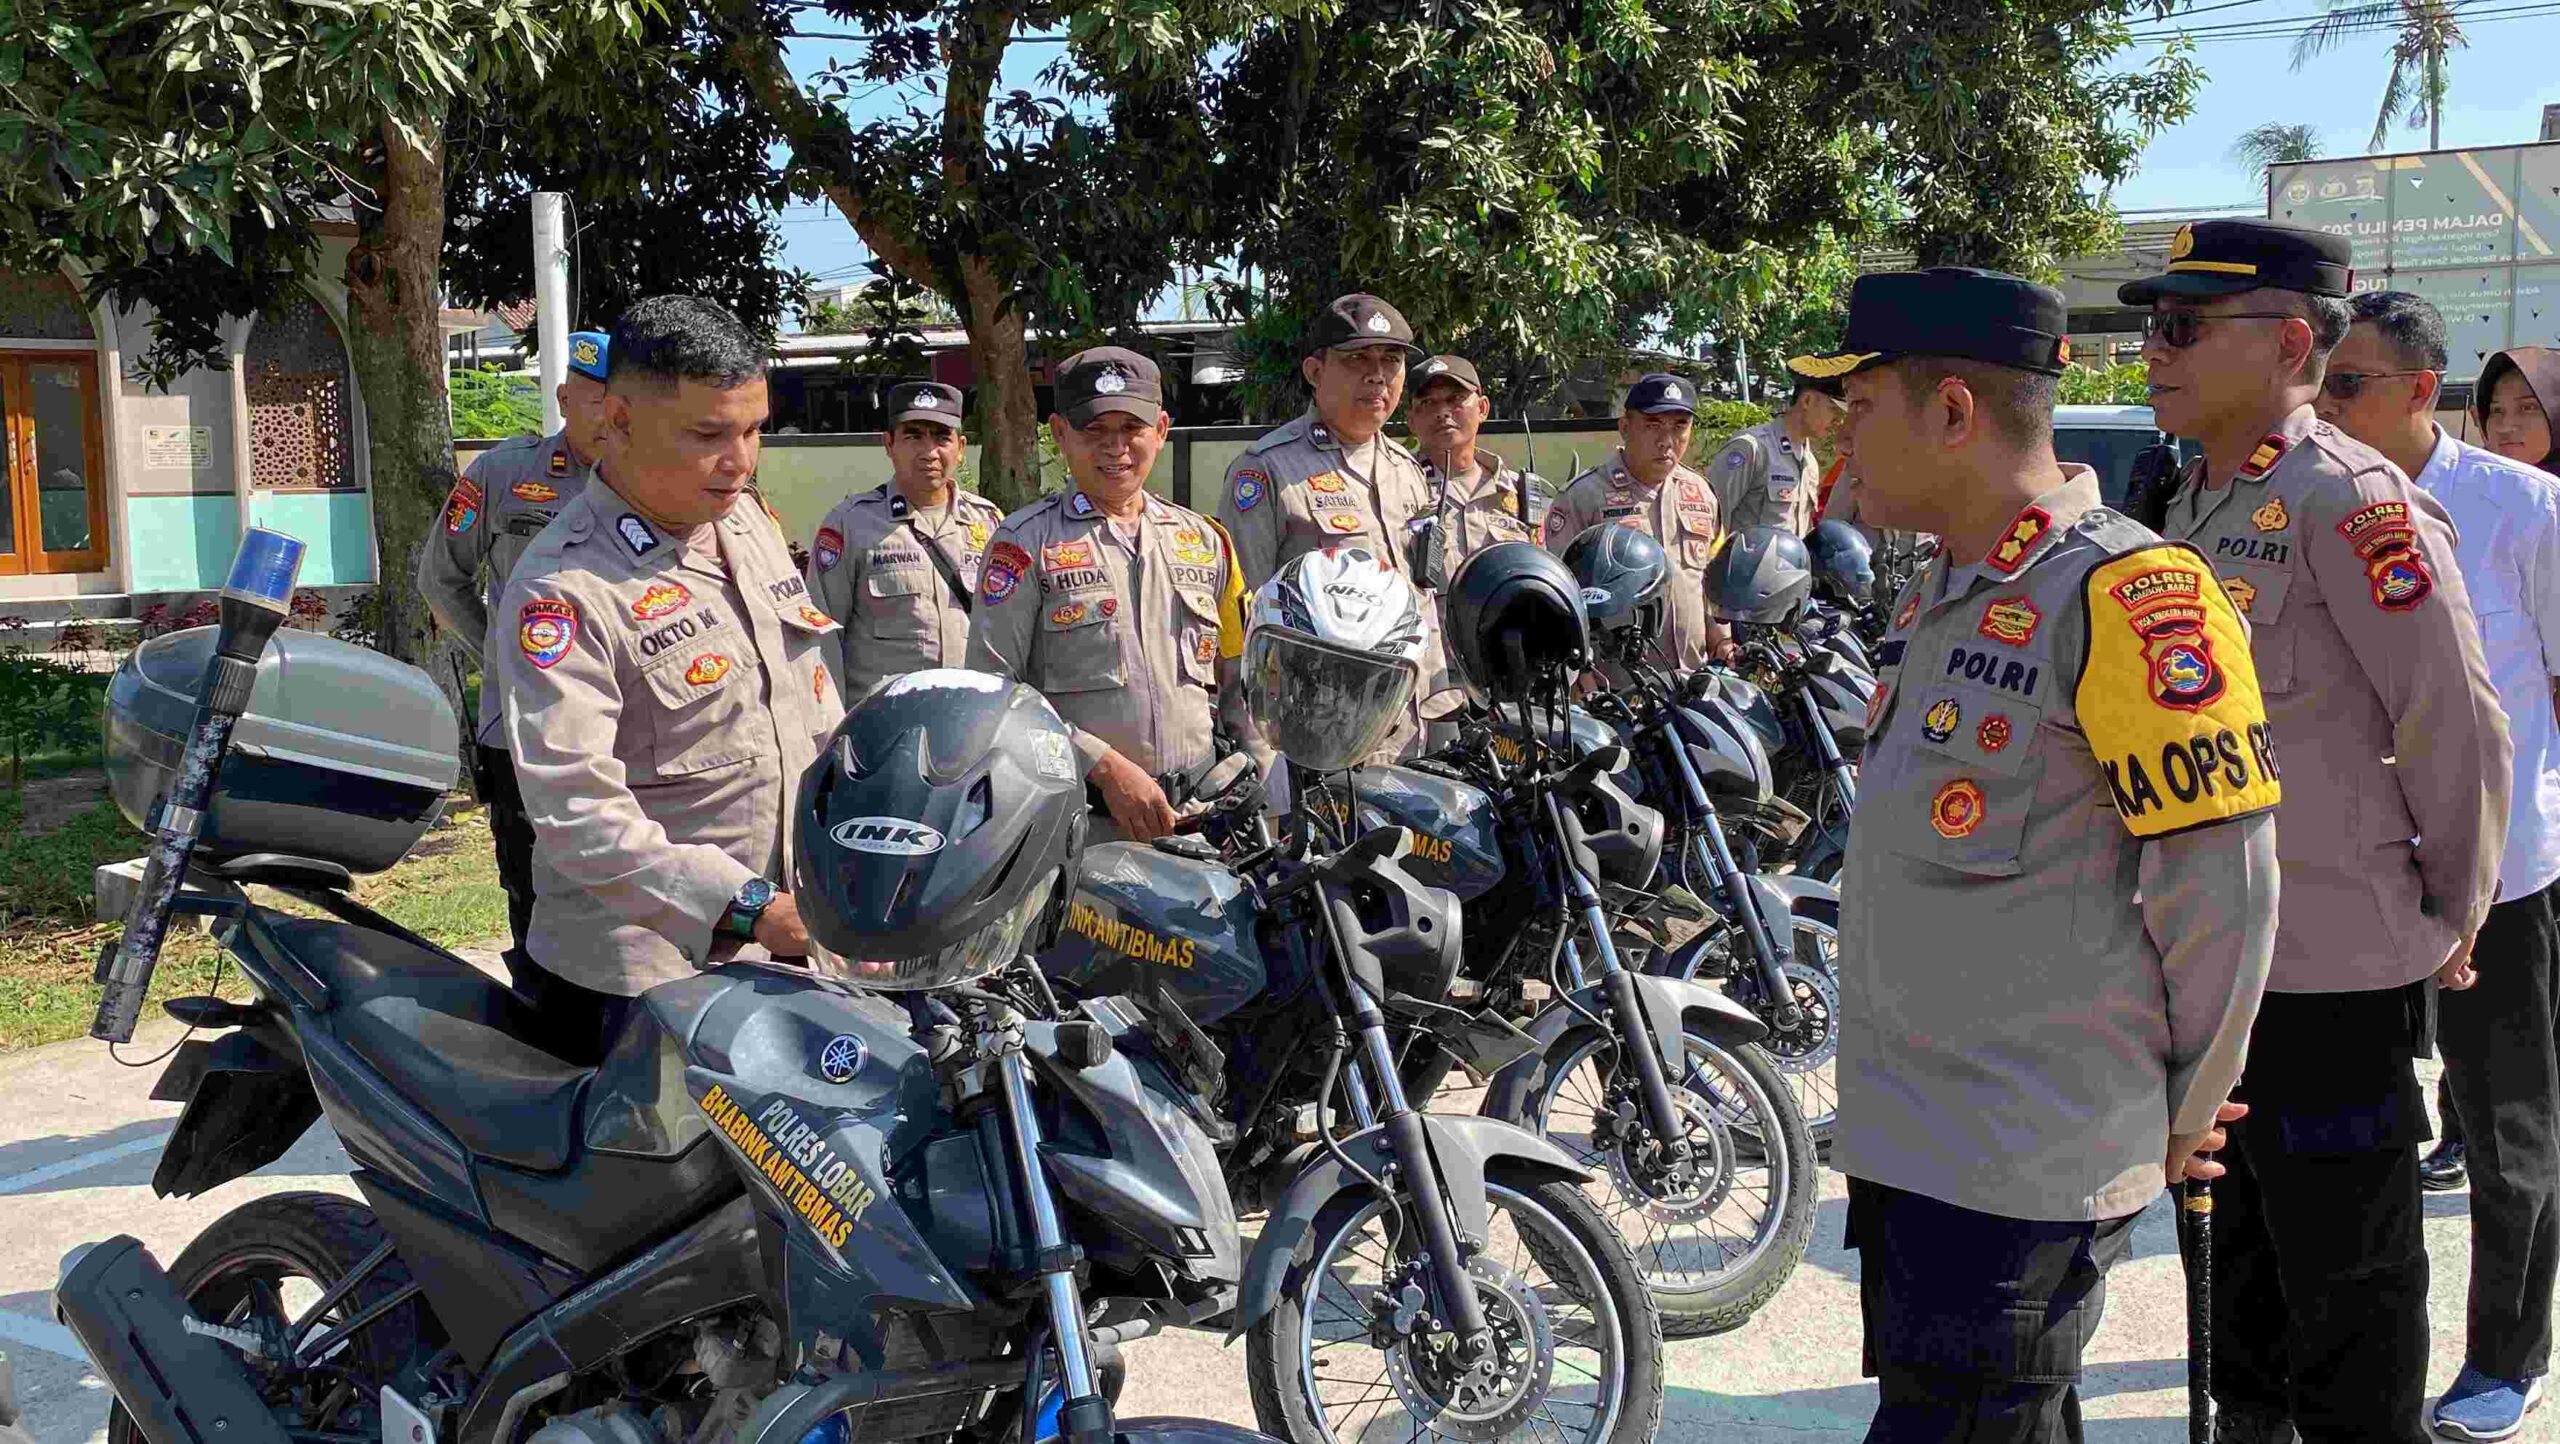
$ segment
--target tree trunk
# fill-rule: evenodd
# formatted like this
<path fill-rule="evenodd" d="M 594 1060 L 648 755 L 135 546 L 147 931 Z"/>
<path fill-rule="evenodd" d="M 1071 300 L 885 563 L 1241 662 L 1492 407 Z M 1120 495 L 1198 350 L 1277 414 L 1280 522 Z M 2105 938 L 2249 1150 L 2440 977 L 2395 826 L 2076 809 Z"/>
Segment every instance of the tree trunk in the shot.
<path fill-rule="evenodd" d="M 1023 313 L 983 262 L 973 258 L 963 262 L 965 293 L 963 315 L 978 387 L 972 437 L 979 445 L 978 490 L 1008 511 L 1030 503 L 1044 490 L 1039 469 L 1039 418 Z"/>
<path fill-rule="evenodd" d="M 374 589 L 379 648 L 396 658 L 421 664 L 428 660 L 433 622 L 414 581 L 419 553 L 454 479 L 441 308 L 440 262 L 445 223 L 441 117 L 428 117 L 417 128 L 432 141 L 421 148 L 386 123 L 382 128 L 383 159 L 374 176 L 374 206 L 358 205 L 359 240 L 348 256 L 349 348 L 368 424 L 371 493 L 380 568 Z"/>

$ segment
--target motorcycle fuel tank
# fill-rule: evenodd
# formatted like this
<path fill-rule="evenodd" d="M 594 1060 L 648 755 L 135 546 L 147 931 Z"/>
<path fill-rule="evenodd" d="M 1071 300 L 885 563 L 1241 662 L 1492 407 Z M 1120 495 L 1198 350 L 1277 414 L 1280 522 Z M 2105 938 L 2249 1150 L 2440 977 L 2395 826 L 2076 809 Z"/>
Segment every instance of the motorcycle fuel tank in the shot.
<path fill-rule="evenodd" d="M 1116 842 L 1088 847 L 1055 945 L 1039 959 L 1046 974 L 1085 998 L 1124 994 L 1146 997 L 1161 986 L 1193 1021 L 1206 1026 L 1262 993 L 1268 970 L 1255 934 L 1256 914 L 1240 880 L 1222 865 L 1176 856 L 1145 844 Z"/>
<path fill-rule="evenodd" d="M 1426 771 L 1398 766 L 1362 767 L 1349 773 L 1349 798 L 1340 782 L 1330 778 L 1310 795 L 1310 804 L 1334 821 L 1336 834 L 1348 840 L 1380 826 L 1402 826 L 1411 835 L 1412 850 L 1404 860 L 1405 870 L 1423 884 L 1448 890 L 1464 901 L 1490 892 L 1507 871 L 1491 797 L 1479 788 Z M 1357 798 L 1349 827 L 1341 821 L 1348 801 Z M 1606 728 L 1587 715 L 1576 720 Z"/>

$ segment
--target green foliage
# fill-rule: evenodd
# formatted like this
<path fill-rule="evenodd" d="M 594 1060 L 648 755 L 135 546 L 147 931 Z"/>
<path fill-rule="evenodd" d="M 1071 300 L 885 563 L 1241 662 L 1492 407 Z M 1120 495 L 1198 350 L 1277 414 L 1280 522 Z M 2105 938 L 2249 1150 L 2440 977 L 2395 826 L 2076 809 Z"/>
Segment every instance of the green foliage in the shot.
<path fill-rule="evenodd" d="M 2131 361 L 2102 369 L 2075 364 L 2066 368 L 2058 383 L 2058 402 L 2071 405 L 2145 405 L 2149 403 L 2146 366 L 2141 361 Z"/>
<path fill-rule="evenodd" d="M 507 373 L 493 368 L 457 370 L 448 377 L 454 436 L 462 438 L 502 438 L 541 431 L 542 412 L 537 378 Z"/>
<path fill-rule="evenodd" d="M 101 683 L 94 675 L 57 658 L 11 646 L 0 649 L 0 750 L 5 752 L 10 787 L 23 786 L 29 757 L 38 753 L 94 750 L 98 738 Z"/>
<path fill-rule="evenodd" d="M 2230 158 L 2249 172 L 2253 179 L 2263 183 L 2271 166 L 2313 160 L 2320 156 L 2323 144 L 2313 125 L 2266 122 L 2246 129 L 2235 139 L 2228 152 Z"/>

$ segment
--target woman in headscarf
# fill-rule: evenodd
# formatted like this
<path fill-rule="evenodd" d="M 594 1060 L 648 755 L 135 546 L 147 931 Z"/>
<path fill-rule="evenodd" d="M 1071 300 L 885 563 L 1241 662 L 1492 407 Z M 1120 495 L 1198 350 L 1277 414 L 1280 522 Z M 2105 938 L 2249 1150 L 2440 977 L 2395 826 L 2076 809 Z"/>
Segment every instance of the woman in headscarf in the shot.
<path fill-rule="evenodd" d="M 2560 475 L 2560 456 L 2556 454 L 2553 418 L 2560 415 L 2560 349 L 2548 347 L 2519 347 L 2490 356 L 2474 389 L 2473 412 L 2482 427 L 2485 447 L 2504 457 Z"/>

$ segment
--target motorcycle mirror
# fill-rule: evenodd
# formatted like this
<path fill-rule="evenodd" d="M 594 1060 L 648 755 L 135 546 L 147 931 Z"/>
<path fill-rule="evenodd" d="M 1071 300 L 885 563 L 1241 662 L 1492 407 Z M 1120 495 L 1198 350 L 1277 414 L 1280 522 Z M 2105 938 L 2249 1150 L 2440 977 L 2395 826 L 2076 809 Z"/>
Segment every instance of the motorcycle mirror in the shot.
<path fill-rule="evenodd" d="M 1217 763 L 1200 781 L 1194 794 L 1199 800 L 1224 801 L 1246 778 L 1257 776 L 1253 758 L 1239 751 Z"/>

